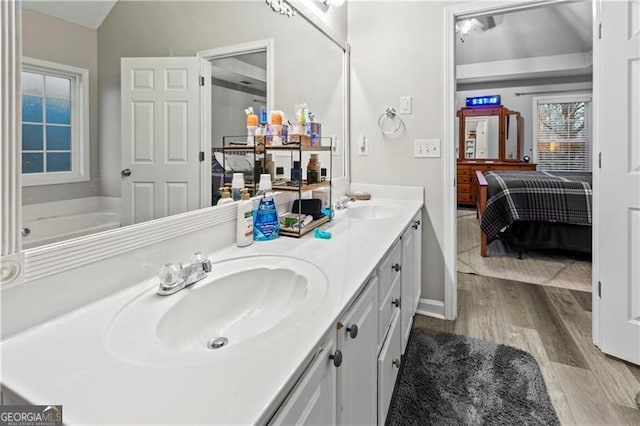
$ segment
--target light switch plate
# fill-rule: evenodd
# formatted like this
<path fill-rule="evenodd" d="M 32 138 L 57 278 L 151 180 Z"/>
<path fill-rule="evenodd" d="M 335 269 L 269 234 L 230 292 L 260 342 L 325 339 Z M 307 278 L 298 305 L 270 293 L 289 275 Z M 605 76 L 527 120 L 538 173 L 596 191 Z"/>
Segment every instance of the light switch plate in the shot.
<path fill-rule="evenodd" d="M 414 158 L 440 158 L 440 139 L 415 139 L 414 142 Z"/>
<path fill-rule="evenodd" d="M 367 138 L 364 134 L 360 134 L 358 139 L 358 143 L 357 147 L 358 155 L 363 156 L 367 156 L 368 154 L 368 142 Z"/>
<path fill-rule="evenodd" d="M 399 113 L 402 114 L 411 114 L 412 106 L 412 97 L 410 96 L 404 96 L 400 98 L 400 102 Z"/>
<path fill-rule="evenodd" d="M 334 156 L 338 156 L 340 152 L 339 145 L 340 145 L 340 141 L 338 137 L 336 135 L 332 135 L 331 137 L 332 141 L 332 153 Z"/>

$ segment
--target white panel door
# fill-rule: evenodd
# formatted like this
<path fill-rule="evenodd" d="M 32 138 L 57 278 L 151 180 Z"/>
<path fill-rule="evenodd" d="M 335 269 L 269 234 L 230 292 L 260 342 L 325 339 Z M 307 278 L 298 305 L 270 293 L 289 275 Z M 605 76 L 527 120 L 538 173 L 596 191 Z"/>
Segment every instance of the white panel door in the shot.
<path fill-rule="evenodd" d="M 640 365 L 640 1 L 601 1 L 602 27 L 600 74 L 598 79 L 600 99 L 599 141 L 602 155 L 602 166 L 600 171 L 599 210 L 599 280 L 602 285 L 600 308 L 601 349 L 606 353 Z"/>
<path fill-rule="evenodd" d="M 202 92 L 206 87 L 200 87 L 200 75 L 204 60 L 196 57 L 173 57 L 169 58 L 121 58 L 121 110 L 122 126 L 121 149 L 122 168 L 121 191 L 123 209 L 122 224 L 128 225 L 193 210 L 201 207 L 201 169 L 199 156 L 203 142 L 205 126 L 201 124 Z M 205 84 L 210 84 L 210 80 L 205 80 Z"/>

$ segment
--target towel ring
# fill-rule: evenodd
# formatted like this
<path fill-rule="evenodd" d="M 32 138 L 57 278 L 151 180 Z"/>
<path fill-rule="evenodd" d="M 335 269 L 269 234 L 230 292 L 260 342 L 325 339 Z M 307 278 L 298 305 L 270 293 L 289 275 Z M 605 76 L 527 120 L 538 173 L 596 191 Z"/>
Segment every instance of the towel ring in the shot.
<path fill-rule="evenodd" d="M 392 135 L 398 132 L 402 128 L 403 123 L 402 118 L 398 117 L 396 111 L 394 107 L 388 107 L 380 116 L 378 120 L 378 126 L 382 133 L 386 135 Z M 391 130 L 385 130 L 383 125 L 386 120 L 397 120 L 397 125 Z"/>

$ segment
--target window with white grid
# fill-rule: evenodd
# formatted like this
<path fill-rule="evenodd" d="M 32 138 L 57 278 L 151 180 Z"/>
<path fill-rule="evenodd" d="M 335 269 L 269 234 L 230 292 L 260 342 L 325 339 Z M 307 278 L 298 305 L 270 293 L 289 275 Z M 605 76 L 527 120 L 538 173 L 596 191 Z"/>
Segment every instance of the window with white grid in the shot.
<path fill-rule="evenodd" d="M 23 58 L 22 79 L 22 161 L 23 186 L 42 185 L 85 181 L 89 179 L 88 70 L 25 57 Z"/>
<path fill-rule="evenodd" d="M 557 98 L 537 99 L 535 103 L 535 138 L 534 142 L 537 155 L 536 161 L 538 170 L 549 171 L 591 171 L 592 158 L 591 135 L 590 97 L 578 96 L 571 98 Z"/>

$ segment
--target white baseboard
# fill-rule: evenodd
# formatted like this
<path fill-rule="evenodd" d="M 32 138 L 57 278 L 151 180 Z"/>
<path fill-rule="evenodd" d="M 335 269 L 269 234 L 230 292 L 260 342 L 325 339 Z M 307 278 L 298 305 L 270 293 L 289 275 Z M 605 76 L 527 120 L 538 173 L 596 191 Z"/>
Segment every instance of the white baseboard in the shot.
<path fill-rule="evenodd" d="M 443 301 L 439 301 L 430 299 L 421 298 L 419 302 L 418 307 L 416 311 L 417 314 L 429 316 L 434 317 L 440 319 L 445 319 L 444 313 L 445 311 L 445 306 Z"/>

